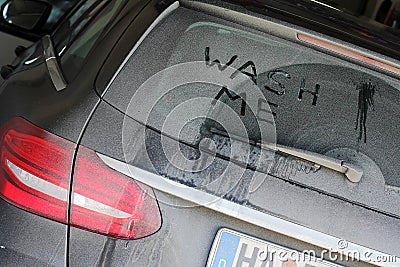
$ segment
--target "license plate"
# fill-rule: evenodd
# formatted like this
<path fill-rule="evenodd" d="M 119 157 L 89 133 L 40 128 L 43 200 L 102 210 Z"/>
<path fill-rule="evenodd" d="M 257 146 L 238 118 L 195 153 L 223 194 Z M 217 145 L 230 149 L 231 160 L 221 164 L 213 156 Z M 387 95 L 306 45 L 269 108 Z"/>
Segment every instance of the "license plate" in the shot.
<path fill-rule="evenodd" d="M 207 264 L 207 267 L 328 267 L 338 267 L 339 265 L 323 260 L 312 255 L 294 250 L 266 241 L 243 234 L 229 229 L 224 228 L 218 231 L 213 244 L 211 250 Z"/>

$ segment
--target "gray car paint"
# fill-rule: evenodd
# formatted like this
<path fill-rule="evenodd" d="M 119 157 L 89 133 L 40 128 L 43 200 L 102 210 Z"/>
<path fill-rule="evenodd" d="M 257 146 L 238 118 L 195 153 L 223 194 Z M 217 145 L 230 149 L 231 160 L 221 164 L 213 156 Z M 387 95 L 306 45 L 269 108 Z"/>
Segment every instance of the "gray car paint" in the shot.
<path fill-rule="evenodd" d="M 212 212 L 204 208 L 186 209 L 178 209 L 162 203 L 172 201 L 179 204 L 182 200 L 157 192 L 164 221 L 163 226 L 158 233 L 146 238 L 136 241 L 115 240 L 71 227 L 70 240 L 70 262 L 72 266 L 111 265 L 169 266 L 173 265 L 204 266 L 212 240 L 217 230 L 221 227 L 228 227 L 290 247 L 300 249 L 317 249 L 308 244 L 302 243 L 232 219 Z M 398 223 L 396 219 L 357 207 L 339 200 L 314 193 L 310 197 L 310 205 L 304 208 L 312 215 L 307 218 L 296 209 L 290 210 L 288 206 L 286 195 L 281 196 L 284 201 L 277 205 L 274 195 L 277 191 L 271 189 L 273 193 L 268 195 L 273 198 L 268 204 L 272 210 L 277 210 L 282 216 L 286 211 L 291 220 L 296 220 L 295 216 L 300 216 L 302 223 L 339 234 L 345 233 L 343 237 L 347 237 L 351 240 L 393 253 L 398 253 L 398 245 L 395 234 Z M 104 154 L 123 160 L 123 156 L 121 141 L 121 126 L 124 115 L 103 101 L 95 112 L 83 137 L 82 144 Z M 65 95 L 59 96 L 66 99 L 65 109 L 50 108 L 47 123 L 42 122 L 40 126 L 71 140 L 77 140 L 81 133 L 80 129 L 85 125 L 87 117 L 93 109 L 94 104 L 98 102 L 98 98 L 90 92 L 76 93 L 71 99 Z M 330 221 L 325 218 L 315 217 L 314 205 L 323 212 L 337 217 Z M 158 172 L 151 167 L 150 162 L 138 157 L 135 164 L 143 168 Z M 282 186 L 276 185 L 280 190 L 290 187 L 295 191 L 303 193 L 308 190 L 282 182 Z M 343 225 L 348 222 L 347 217 L 355 218 L 351 223 L 353 231 L 344 229 Z M 166 165 L 162 157 L 152 159 L 159 162 L 161 168 Z M 41 103 L 40 100 L 33 106 L 38 114 Z M 78 105 L 66 104 L 77 100 L 81 99 Z M 188 247 L 196 247 L 196 251 L 188 253 Z M 41 121 L 33 113 L 31 120 Z M 155 141 L 153 150 L 156 154 L 158 149 Z M 64 115 L 60 115 L 66 110 L 71 110 Z M 29 111 L 20 112 L 25 116 Z M 51 107 L 52 100 L 46 103 Z M 51 115 L 56 109 L 56 115 Z M 303 203 L 293 203 L 299 206 Z M 193 222 L 199 222 L 197 227 Z M 78 79 L 76 83 L 85 79 Z M 261 202 L 266 200 L 262 197 Z"/>
<path fill-rule="evenodd" d="M 272 177 L 267 177 L 267 183 L 252 197 L 257 205 L 252 206 L 276 215 L 320 231 L 326 233 L 342 237 L 353 242 L 369 247 L 397 255 L 399 245 L 393 233 L 398 232 L 398 219 L 375 211 L 356 203 L 349 203 L 333 195 L 327 196 L 306 188 L 284 181 L 278 181 Z M 122 150 L 121 131 L 124 118 L 123 112 L 128 104 L 130 97 L 121 97 L 121 95 L 131 94 L 126 89 L 131 87 L 124 84 L 112 88 L 105 96 L 105 102 L 101 103 L 91 120 L 82 139 L 82 145 L 89 147 L 101 153 L 115 158 L 124 161 L 124 155 Z M 168 164 L 159 153 L 160 149 L 157 139 L 157 133 L 149 131 L 147 149 L 139 145 L 136 150 L 137 156 L 131 164 L 164 176 L 168 175 L 165 171 Z M 156 257 L 159 261 L 156 265 L 170 264 L 172 256 L 177 250 L 172 252 L 165 248 L 167 256 Z M 76 242 L 71 257 L 80 257 L 79 251 L 88 247 L 82 242 Z M 145 238 L 142 240 L 153 240 L 158 234 L 161 239 L 157 242 L 159 246 L 163 246 L 164 241 L 161 237 L 165 234 L 165 224 L 160 231 L 149 238 Z M 182 258 L 182 262 L 196 266 L 198 257 L 194 257 L 193 252 L 189 256 Z M 158 61 L 158 65 L 152 65 L 151 70 L 155 72 L 160 69 L 165 62 Z M 157 57 L 157 53 L 163 54 L 163 50 L 154 49 L 151 55 L 162 60 L 163 57 Z M 82 240 L 81 235 L 87 235 L 83 232 L 74 230 L 77 239 Z M 175 248 L 186 242 L 185 240 L 174 241 Z M 169 33 L 165 33 L 161 36 L 167 37 L 176 31 L 176 27 Z M 143 71 L 136 65 L 129 71 Z M 209 230 L 202 230 L 200 236 L 209 234 Z M 169 207 L 169 212 L 174 212 L 181 209 Z M 147 78 L 142 76 L 142 81 L 129 81 L 139 84 Z M 148 62 L 143 59 L 136 59 L 136 62 Z M 107 242 L 103 241 L 104 247 L 111 246 Z M 183 232 L 192 226 L 180 228 Z M 114 110 L 107 103 L 118 108 L 118 110 Z M 146 153 L 150 154 L 150 160 L 145 157 Z M 152 34 L 147 39 L 152 43 Z M 130 241 L 125 244 L 134 244 L 136 241 Z M 240 198 L 234 198 L 233 201 L 240 201 Z M 146 263 L 153 264 L 150 258 Z M 163 218 L 168 217 L 168 214 L 163 214 Z M 191 13 L 190 18 L 197 17 Z M 144 126 L 137 124 L 138 129 Z M 114 248 L 113 253 L 120 251 Z M 178 175 L 175 179 L 183 178 Z M 188 180 L 195 177 L 188 176 Z M 295 201 L 288 200 L 288 194 L 291 199 Z M 159 203 L 163 211 L 163 204 Z M 99 255 L 96 260 L 104 256 Z M 398 82 L 391 80 L 392 84 Z M 148 45 L 143 49 L 149 49 Z M 171 195 L 166 198 L 173 198 Z"/>

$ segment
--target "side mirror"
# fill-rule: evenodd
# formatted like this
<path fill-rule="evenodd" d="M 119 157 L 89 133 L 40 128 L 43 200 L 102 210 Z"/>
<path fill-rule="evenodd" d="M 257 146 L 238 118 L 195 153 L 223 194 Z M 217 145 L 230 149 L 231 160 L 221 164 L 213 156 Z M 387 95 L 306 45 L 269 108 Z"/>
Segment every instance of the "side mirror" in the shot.
<path fill-rule="evenodd" d="M 37 0 L 9 0 L 4 3 L 1 8 L 1 19 L 2 23 L 7 25 L 10 27 L 15 28 L 15 30 L 21 30 L 30 31 L 39 28 L 44 25 L 48 18 L 50 14 L 52 7 L 50 4 Z"/>

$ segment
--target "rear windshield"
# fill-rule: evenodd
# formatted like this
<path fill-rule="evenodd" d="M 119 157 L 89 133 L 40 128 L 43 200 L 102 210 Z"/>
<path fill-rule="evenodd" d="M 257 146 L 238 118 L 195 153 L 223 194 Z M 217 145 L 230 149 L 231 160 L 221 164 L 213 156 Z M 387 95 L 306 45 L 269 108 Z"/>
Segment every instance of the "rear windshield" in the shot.
<path fill-rule="evenodd" d="M 232 160 L 231 151 L 232 142 L 226 135 L 230 135 L 240 141 L 243 136 L 243 126 L 253 149 L 260 140 L 312 152 L 353 163 L 363 169 L 362 181 L 356 186 L 348 182 L 342 174 L 321 168 L 312 163 L 275 152 L 273 163 L 267 166 L 260 160 L 252 160 L 252 156 L 242 159 L 237 154 L 235 160 L 248 168 L 256 170 L 277 178 L 295 182 L 316 190 L 340 196 L 386 212 L 399 215 L 400 193 L 400 143 L 399 139 L 400 125 L 400 84 L 399 80 L 284 39 L 201 13 L 181 8 L 160 23 L 140 45 L 130 58 L 109 88 L 105 99 L 131 117 L 170 136 L 174 127 L 179 130 L 174 138 L 191 145 L 199 145 L 204 137 L 214 142 L 218 155 Z M 171 80 L 197 76 L 195 69 L 189 65 L 177 67 L 189 63 L 198 64 L 199 73 L 205 69 L 215 73 L 226 73 L 232 80 L 240 75 L 248 78 L 230 88 L 224 87 L 226 80 L 222 80 L 220 84 L 207 83 L 211 77 L 178 84 L 171 90 L 164 91 L 171 84 Z M 189 120 L 191 114 L 204 99 L 209 100 L 203 106 L 207 116 Z M 152 99 L 156 100 L 148 117 L 143 114 Z M 146 91 L 136 94 L 147 80 Z M 260 151 L 255 149 L 250 152 L 260 157 Z M 255 103 L 242 104 L 250 99 L 255 99 Z M 131 100 L 141 96 L 142 101 Z M 228 109 L 220 108 L 227 105 Z M 264 157 L 268 159 L 268 152 Z"/>

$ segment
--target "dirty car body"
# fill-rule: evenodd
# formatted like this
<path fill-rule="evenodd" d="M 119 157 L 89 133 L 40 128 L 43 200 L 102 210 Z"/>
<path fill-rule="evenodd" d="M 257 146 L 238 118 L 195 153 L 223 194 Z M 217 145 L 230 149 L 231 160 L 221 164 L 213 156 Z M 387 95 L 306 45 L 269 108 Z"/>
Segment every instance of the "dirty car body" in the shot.
<path fill-rule="evenodd" d="M 399 266 L 400 201 L 399 132 L 400 94 L 398 38 L 395 34 L 369 29 L 349 16 L 308 1 L 181 1 L 100 1 L 84 1 L 73 10 L 53 33 L 42 38 L 26 51 L 20 63 L 0 88 L 0 257 L 2 266 L 48 265 L 53 266 L 275 266 L 322 266 Z M 301 256 L 303 251 L 316 252 L 311 257 L 298 259 L 277 256 L 294 251 Z"/>

